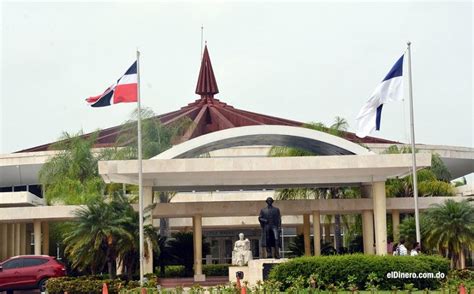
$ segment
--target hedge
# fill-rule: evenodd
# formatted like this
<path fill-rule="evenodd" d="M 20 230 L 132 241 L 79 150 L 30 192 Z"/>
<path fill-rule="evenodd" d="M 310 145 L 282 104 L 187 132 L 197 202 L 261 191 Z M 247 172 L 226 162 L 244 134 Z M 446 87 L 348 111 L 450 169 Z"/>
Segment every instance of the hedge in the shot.
<path fill-rule="evenodd" d="M 228 276 L 228 272 L 229 264 L 207 264 L 203 265 L 203 274 L 205 274 L 207 276 Z"/>
<path fill-rule="evenodd" d="M 139 281 L 125 281 L 118 279 L 102 279 L 96 276 L 83 276 L 81 277 L 68 277 L 52 278 L 48 279 L 46 286 L 48 293 L 53 294 L 61 294 L 65 292 L 77 294 L 98 294 L 102 293 L 103 284 L 106 283 L 108 287 L 109 293 L 118 293 L 122 289 L 131 289 L 135 288 L 139 286 Z M 150 284 L 156 285 L 156 281 L 150 281 Z"/>
<path fill-rule="evenodd" d="M 229 264 L 204 264 L 202 267 L 203 273 L 207 276 L 228 276 L 228 270 Z M 164 278 L 187 277 L 191 276 L 186 274 L 185 267 L 181 265 L 170 265 L 165 267 L 165 273 Z M 160 269 L 158 266 L 156 269 L 156 274 L 161 277 L 160 273 Z"/>
<path fill-rule="evenodd" d="M 155 271 L 157 275 L 158 276 L 164 278 L 173 278 L 184 277 L 188 276 L 186 274 L 185 267 L 182 265 L 168 265 L 170 266 L 165 266 L 165 275 L 163 276 L 161 275 L 159 267 L 156 267 Z"/>
<path fill-rule="evenodd" d="M 324 285 L 347 283 L 349 275 L 354 276 L 358 289 L 365 289 L 369 274 L 375 273 L 379 280 L 376 283 L 379 289 L 386 290 L 391 290 L 393 286 L 403 290 L 405 284 L 413 284 L 415 288 L 422 289 L 438 289 L 441 284 L 441 279 L 389 279 L 386 273 L 393 272 L 422 273 L 427 272 L 435 274 L 439 272 L 447 276 L 449 269 L 449 261 L 443 257 L 422 255 L 413 257 L 409 256 L 381 256 L 357 254 L 351 255 L 328 256 L 314 257 L 304 257 L 296 258 L 284 263 L 279 264 L 273 267 L 268 278 L 281 282 L 284 289 L 290 288 L 299 276 L 303 277 L 307 287 L 310 276 L 316 274 L 319 280 L 318 282 Z"/>

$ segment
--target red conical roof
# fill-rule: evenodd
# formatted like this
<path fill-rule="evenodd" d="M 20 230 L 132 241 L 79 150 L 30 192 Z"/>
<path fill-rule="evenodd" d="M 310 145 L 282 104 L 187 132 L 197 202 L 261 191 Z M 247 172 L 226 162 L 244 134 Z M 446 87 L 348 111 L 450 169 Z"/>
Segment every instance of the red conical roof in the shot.
<path fill-rule="evenodd" d="M 235 108 L 213 97 L 215 94 L 219 93 L 212 67 L 207 47 L 206 45 L 204 52 L 196 90 L 196 94 L 201 95 L 201 98 L 176 111 L 171 112 L 156 116 L 154 119 L 159 119 L 163 125 L 170 125 L 182 118 L 187 117 L 193 121 L 183 135 L 176 143 L 182 142 L 205 134 L 225 129 L 236 127 L 256 125 L 275 125 L 302 126 L 303 123 L 296 121 L 265 115 Z M 96 148 L 114 146 L 118 137 L 123 130 L 122 125 L 100 130 L 97 139 L 95 146 Z M 387 143 L 394 144 L 398 142 L 373 137 L 357 138 L 354 133 L 348 132 L 344 132 L 342 137 L 353 142 L 360 143 Z M 19 151 L 17 152 L 28 152 L 48 150 L 52 143 L 50 143 Z M 87 139 L 92 133 L 81 136 Z"/>
<path fill-rule="evenodd" d="M 203 96 L 207 96 L 211 97 L 219 92 L 218 88 L 212 67 L 211 61 L 209 55 L 207 46 L 206 44 L 204 51 L 202 59 L 200 71 L 197 84 L 195 93 Z"/>

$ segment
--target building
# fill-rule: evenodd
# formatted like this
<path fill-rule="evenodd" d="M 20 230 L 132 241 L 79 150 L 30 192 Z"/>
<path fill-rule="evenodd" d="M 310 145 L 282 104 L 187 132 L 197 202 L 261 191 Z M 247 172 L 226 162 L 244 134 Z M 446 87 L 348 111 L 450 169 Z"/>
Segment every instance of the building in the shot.
<path fill-rule="evenodd" d="M 386 213 L 390 212 L 394 225 L 400 221 L 400 212 L 413 212 L 413 200 L 408 198 L 385 199 L 384 179 L 409 174 L 411 155 L 377 155 L 390 146 L 403 143 L 372 137 L 360 138 L 346 131 L 342 138 L 302 127 L 304 123 L 238 109 L 214 98 L 219 92 L 206 46 L 195 92 L 201 97 L 178 110 L 157 116 L 163 125 L 170 125 L 187 116 L 192 122 L 174 147 L 144 162 L 145 202 L 149 204 L 156 202 L 155 191 L 179 191 L 170 203 L 160 204 L 152 211 L 155 226 L 159 225 L 159 218 L 171 218 L 170 225 L 173 230 L 193 230 L 195 234 L 195 250 L 199 253 L 203 235 L 211 245 L 211 255 L 204 257 L 196 255 L 196 280 L 203 279 L 200 264 L 207 262 L 221 263 L 229 261 L 233 244 L 241 230 L 251 239 L 254 256 L 260 256 L 258 210 L 264 206 L 264 198 L 274 195 L 275 189 L 290 187 L 330 187 L 338 184 L 363 187 L 363 199 L 349 199 L 280 201 L 275 204 L 282 210 L 286 245 L 296 234 L 303 233 L 305 243 L 305 252 L 309 254 L 311 233 L 315 239 L 314 250 L 318 255 L 321 250 L 319 241 L 322 237 L 329 242 L 334 235 L 333 226 L 320 224 L 325 215 L 346 214 L 361 214 L 363 219 L 364 251 L 369 254 L 386 254 Z M 78 206 L 45 206 L 37 175 L 42 166 L 56 152 L 49 150 L 51 143 L 0 156 L 0 259 L 24 253 L 55 254 L 49 251 L 48 222 L 74 220 L 73 212 Z M 416 145 L 422 152 L 417 155 L 418 168 L 430 166 L 431 153 L 438 153 L 455 178 L 474 172 L 474 149 L 466 147 Z M 106 161 L 99 164 L 99 171 L 106 182 L 137 183 L 137 161 Z M 309 150 L 324 156 L 297 158 L 267 158 L 270 146 L 290 146 Z M 100 130 L 95 148 L 112 146 L 120 134 L 121 126 Z M 420 210 L 426 209 L 432 204 L 444 201 L 443 194 L 438 197 L 420 198 Z M 467 189 L 463 195 L 472 195 L 472 189 Z M 147 271 L 153 270 L 153 265 L 147 262 Z M 394 232 L 399 228 L 395 225 Z"/>

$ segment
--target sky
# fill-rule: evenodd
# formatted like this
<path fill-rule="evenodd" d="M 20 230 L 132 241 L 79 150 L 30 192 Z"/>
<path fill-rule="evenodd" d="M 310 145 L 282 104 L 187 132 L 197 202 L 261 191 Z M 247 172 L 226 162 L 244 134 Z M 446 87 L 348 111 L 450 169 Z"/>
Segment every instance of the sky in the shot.
<path fill-rule="evenodd" d="M 156 2 L 23 2 L 3 1 L 1 5 L 0 155 L 55 141 L 64 133 L 89 132 L 118 125 L 129 119 L 136 104 L 120 104 L 103 108 L 91 108 L 85 101 L 86 97 L 98 95 L 122 75 L 135 59 L 136 49 L 141 51 L 142 104 L 159 114 L 176 110 L 199 98 L 194 92 L 200 65 L 202 24 L 220 93 L 215 97 L 237 108 L 303 122 L 315 121 L 331 124 L 337 115 L 348 119 L 351 131 L 355 131 L 355 119 L 359 110 L 395 62 L 406 51 L 406 41 L 411 40 L 416 143 L 473 147 L 474 128 L 473 123 L 473 5 L 471 1 L 363 2 L 270 1 Z M 384 105 L 381 130 L 373 136 L 409 143 L 409 117 L 408 100 Z"/>

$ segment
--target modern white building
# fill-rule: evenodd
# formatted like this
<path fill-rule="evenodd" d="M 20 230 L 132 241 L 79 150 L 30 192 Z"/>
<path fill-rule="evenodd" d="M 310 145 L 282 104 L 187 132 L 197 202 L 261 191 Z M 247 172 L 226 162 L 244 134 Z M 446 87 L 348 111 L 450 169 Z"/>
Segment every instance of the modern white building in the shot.
<path fill-rule="evenodd" d="M 280 188 L 353 186 L 362 187 L 363 199 L 330 199 L 275 201 L 283 216 L 283 241 L 287 244 L 297 234 L 304 234 L 305 254 L 310 254 L 310 237 L 314 237 L 314 251 L 317 256 L 321 252 L 320 239 L 331 241 L 334 236 L 334 226 L 324 223 L 325 215 L 362 214 L 364 252 L 368 254 L 387 254 L 387 213 L 393 224 L 393 235 L 397 235 L 400 213 L 413 213 L 413 198 L 385 198 L 385 180 L 409 174 L 411 167 L 411 154 L 382 154 L 387 147 L 404 143 L 371 137 L 361 139 L 347 131 L 340 137 L 302 127 L 303 123 L 237 109 L 213 97 L 219 92 L 207 48 L 202 61 L 196 92 L 201 98 L 175 111 L 157 116 L 163 125 L 169 125 L 187 116 L 192 122 L 174 147 L 143 162 L 145 206 L 158 201 L 156 195 L 160 191 L 178 191 L 169 203 L 159 203 L 151 212 L 154 226 L 159 226 L 159 218 L 170 218 L 171 230 L 193 230 L 195 238 L 195 279 L 203 279 L 201 263 L 225 263 L 230 261 L 233 244 L 239 232 L 244 232 L 251 241 L 253 254 L 257 257 L 261 254 L 259 243 L 260 229 L 257 219 L 259 210 L 265 206 L 264 200 L 269 196 L 275 197 L 275 190 Z M 56 254 L 49 250 L 49 223 L 74 219 L 74 213 L 78 206 L 46 206 L 37 174 L 46 161 L 56 154 L 47 144 L 0 156 L 0 259 L 21 254 Z M 474 172 L 474 147 L 436 146 L 418 144 L 417 164 L 419 168 L 431 166 L 431 153 L 438 153 L 455 179 Z M 99 162 L 99 172 L 106 183 L 138 184 L 138 165 L 136 160 Z M 311 151 L 322 156 L 302 157 L 267 157 L 271 146 L 295 147 Z M 122 128 L 118 126 L 100 131 L 95 148 L 113 146 Z M 445 195 L 419 198 L 420 211 L 445 200 Z M 463 186 L 454 199 L 460 200 L 473 195 L 472 186 Z M 210 256 L 201 256 L 202 236 L 211 246 Z M 149 261 L 146 266 L 148 272 L 153 270 L 153 264 Z"/>

